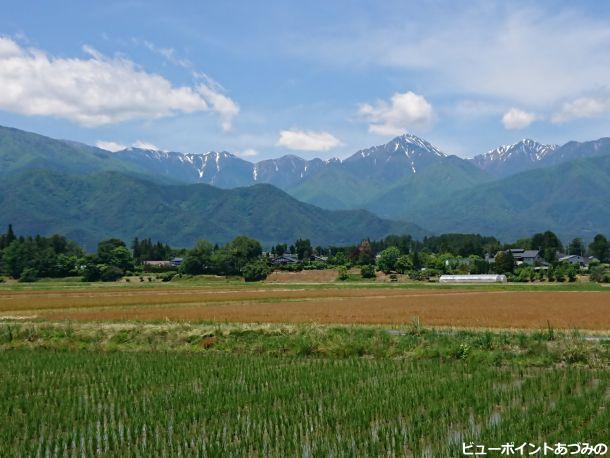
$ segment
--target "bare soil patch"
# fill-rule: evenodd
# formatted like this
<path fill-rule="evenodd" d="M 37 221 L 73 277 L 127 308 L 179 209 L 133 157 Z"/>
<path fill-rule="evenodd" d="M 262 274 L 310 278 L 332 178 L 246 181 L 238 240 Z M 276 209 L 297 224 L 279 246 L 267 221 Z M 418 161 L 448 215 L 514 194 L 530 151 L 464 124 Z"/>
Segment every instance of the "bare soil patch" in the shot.
<path fill-rule="evenodd" d="M 318 283 L 329 282 L 335 280 L 338 274 L 336 269 L 328 269 L 324 270 L 305 270 L 298 272 L 275 271 L 268 277 L 266 281 L 272 283 Z"/>

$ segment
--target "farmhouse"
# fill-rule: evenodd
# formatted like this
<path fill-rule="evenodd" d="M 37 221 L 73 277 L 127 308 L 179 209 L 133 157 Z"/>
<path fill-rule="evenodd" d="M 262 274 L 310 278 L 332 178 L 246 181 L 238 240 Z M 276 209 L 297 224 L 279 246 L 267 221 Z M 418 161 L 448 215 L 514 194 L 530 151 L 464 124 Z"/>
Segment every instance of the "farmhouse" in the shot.
<path fill-rule="evenodd" d="M 511 249 L 509 250 L 512 254 L 514 258 L 517 265 L 524 264 L 533 265 L 538 262 L 542 261 L 539 250 L 528 250 L 520 248 L 515 249 Z"/>
<path fill-rule="evenodd" d="M 476 274 L 471 275 L 442 275 L 439 280 L 440 283 L 505 283 L 507 279 L 505 275 L 493 274 Z"/>
<path fill-rule="evenodd" d="M 328 257 L 326 256 L 322 256 L 313 254 L 313 255 L 310 256 L 309 260 L 313 262 L 326 262 L 328 261 Z"/>
<path fill-rule="evenodd" d="M 183 258 L 176 257 L 170 260 L 143 260 L 142 263 L 143 265 L 152 267 L 161 268 L 167 268 L 178 267 L 182 264 Z"/>
<path fill-rule="evenodd" d="M 275 265 L 280 265 L 295 264 L 299 262 L 297 255 L 293 254 L 285 253 L 283 254 L 272 259 L 271 258 L 271 263 Z"/>
<path fill-rule="evenodd" d="M 558 254 L 558 262 L 566 262 L 572 265 L 581 266 L 579 267 L 587 268 L 591 262 L 598 260 L 593 257 L 587 257 L 579 255 L 572 255 Z"/>
<path fill-rule="evenodd" d="M 516 248 L 505 251 L 506 253 L 510 252 L 512 255 L 517 265 L 525 264 L 532 265 L 532 266 L 543 262 L 542 258 L 539 250 L 528 250 L 521 248 Z M 495 263 L 495 257 L 491 257 L 486 255 L 486 260 L 490 263 Z"/>
<path fill-rule="evenodd" d="M 168 267 L 172 267 L 172 265 L 171 261 L 163 260 L 143 260 L 142 263 L 144 265 L 154 267 L 164 268 Z"/>

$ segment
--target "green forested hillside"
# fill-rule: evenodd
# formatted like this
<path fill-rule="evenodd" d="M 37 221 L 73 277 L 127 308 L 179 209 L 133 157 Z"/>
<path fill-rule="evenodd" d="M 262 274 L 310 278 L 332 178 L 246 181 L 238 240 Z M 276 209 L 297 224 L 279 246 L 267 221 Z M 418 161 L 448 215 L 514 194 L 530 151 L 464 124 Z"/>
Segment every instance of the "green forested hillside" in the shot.
<path fill-rule="evenodd" d="M 64 173 L 87 173 L 106 170 L 116 170 L 131 173 L 143 173 L 138 167 L 121 160 L 109 152 L 95 147 L 75 142 L 54 139 L 33 133 L 7 127 L 0 126 L 0 178 L 9 176 L 31 168 L 55 170 Z"/>
<path fill-rule="evenodd" d="M 164 185 L 116 172 L 106 172 L 78 177 L 45 170 L 31 170 L 6 178 L 0 185 L 0 227 L 11 222 L 20 233 L 63 234 L 91 248 L 101 238 L 113 236 L 129 239 L 135 236 L 150 237 L 178 246 L 191 246 L 197 239 L 204 238 L 221 244 L 241 234 L 256 238 L 266 245 L 281 242 L 290 242 L 300 237 L 311 239 L 313 244 L 339 244 L 354 243 L 366 237 L 379 238 L 392 233 L 408 233 L 416 237 L 424 236 L 424 230 L 410 224 L 381 219 L 366 211 L 338 211 L 324 210 L 297 200 L 271 185 L 263 185 L 225 190 L 203 184 L 181 185 Z"/>
<path fill-rule="evenodd" d="M 419 209 L 410 215 L 409 220 L 419 224 L 425 224 L 427 228 L 435 232 L 474 232 L 493 235 L 505 240 L 513 240 L 535 232 L 550 229 L 565 238 L 580 237 L 590 238 L 597 233 L 610 230 L 610 155 L 600 157 L 576 160 L 553 167 L 529 171 L 487 184 L 456 192 L 452 196 Z"/>
<path fill-rule="evenodd" d="M 326 208 L 340 209 L 351 208 L 365 208 L 383 217 L 394 219 L 403 217 L 420 208 L 449 195 L 455 191 L 490 181 L 490 176 L 470 163 L 454 156 L 450 156 L 437 163 L 433 163 L 413 174 L 407 174 L 399 179 L 390 181 L 377 177 L 358 177 L 345 168 L 332 168 L 326 169 L 298 186 L 288 189 L 290 194 L 303 201 Z"/>
<path fill-rule="evenodd" d="M 454 157 L 449 157 L 443 164 L 434 164 L 423 170 L 402 180 L 386 191 L 368 200 L 365 207 L 376 214 L 386 218 L 401 219 L 426 210 L 440 200 L 451 196 L 454 192 L 472 187 L 490 181 L 489 175 L 467 162 Z"/>

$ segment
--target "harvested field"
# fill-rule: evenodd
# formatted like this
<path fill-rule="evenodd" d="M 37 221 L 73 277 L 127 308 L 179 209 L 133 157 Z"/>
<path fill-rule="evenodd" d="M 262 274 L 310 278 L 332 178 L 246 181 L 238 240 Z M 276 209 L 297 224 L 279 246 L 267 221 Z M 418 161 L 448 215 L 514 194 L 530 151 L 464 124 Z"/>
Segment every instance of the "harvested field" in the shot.
<path fill-rule="evenodd" d="M 217 288 L 101 290 L 0 292 L 0 317 L 20 316 L 64 320 L 165 320 L 188 321 L 300 323 L 307 322 L 349 324 L 407 324 L 417 317 L 424 326 L 440 326 L 500 328 L 540 328 L 550 323 L 554 328 L 602 330 L 610 330 L 610 292 L 558 291 L 554 292 L 510 291 L 443 290 L 439 289 L 420 290 L 401 288 L 316 288 L 288 289 L 268 288 L 262 287 L 254 289 Z"/>

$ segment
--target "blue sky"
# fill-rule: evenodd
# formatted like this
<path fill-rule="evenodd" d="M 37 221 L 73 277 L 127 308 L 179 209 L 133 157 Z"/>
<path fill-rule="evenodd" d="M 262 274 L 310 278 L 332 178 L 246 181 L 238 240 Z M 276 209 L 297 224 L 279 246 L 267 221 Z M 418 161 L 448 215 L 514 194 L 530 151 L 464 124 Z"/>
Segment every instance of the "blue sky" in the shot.
<path fill-rule="evenodd" d="M 550 144 L 610 136 L 610 6 L 605 2 L 346 2 L 151 2 L 18 2 L 4 1 L 0 23 L 0 124 L 114 149 L 135 144 L 188 152 L 229 150 L 255 161 L 288 153 L 309 157 L 344 157 L 363 147 L 384 143 L 403 131 L 418 134 L 452 155 L 471 156 L 526 137 Z"/>

